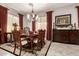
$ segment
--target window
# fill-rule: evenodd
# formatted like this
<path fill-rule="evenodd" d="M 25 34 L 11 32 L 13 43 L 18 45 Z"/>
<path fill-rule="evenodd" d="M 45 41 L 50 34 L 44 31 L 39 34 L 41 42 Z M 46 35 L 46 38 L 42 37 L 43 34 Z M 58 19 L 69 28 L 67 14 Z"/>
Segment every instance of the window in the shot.
<path fill-rule="evenodd" d="M 13 27 L 13 23 L 15 23 L 19 25 L 19 16 L 16 16 L 12 14 L 8 13 L 8 17 L 7 26 L 7 32 L 11 32 Z"/>
<path fill-rule="evenodd" d="M 45 30 L 44 29 L 46 30 L 47 26 L 47 23 L 46 16 L 42 16 L 44 17 L 39 17 L 36 22 L 36 31 L 40 30 L 41 29 Z"/>

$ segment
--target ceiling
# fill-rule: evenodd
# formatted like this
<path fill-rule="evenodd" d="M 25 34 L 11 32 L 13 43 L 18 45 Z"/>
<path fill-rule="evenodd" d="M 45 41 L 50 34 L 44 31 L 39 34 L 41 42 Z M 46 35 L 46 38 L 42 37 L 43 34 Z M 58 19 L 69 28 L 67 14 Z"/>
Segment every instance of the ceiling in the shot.
<path fill-rule="evenodd" d="M 34 12 L 39 13 L 40 12 L 44 12 L 54 10 L 58 8 L 70 5 L 74 4 L 72 3 L 33 3 L 34 7 L 33 6 Z M 32 7 L 28 4 L 30 3 L 0 3 L 0 5 L 2 5 L 9 8 L 9 9 L 13 9 L 23 14 L 28 13 L 30 13 L 32 11 Z"/>

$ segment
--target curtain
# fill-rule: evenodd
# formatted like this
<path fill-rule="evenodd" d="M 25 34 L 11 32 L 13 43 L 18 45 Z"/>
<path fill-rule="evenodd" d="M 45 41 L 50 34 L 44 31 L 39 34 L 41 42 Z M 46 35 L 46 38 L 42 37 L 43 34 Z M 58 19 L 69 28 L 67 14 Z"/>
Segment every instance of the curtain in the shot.
<path fill-rule="evenodd" d="M 23 29 L 23 15 L 21 14 L 19 14 L 19 24 L 21 29 Z"/>
<path fill-rule="evenodd" d="M 2 33 L 1 39 L 1 43 L 5 43 L 7 41 L 4 36 L 6 34 L 4 34 L 7 30 L 7 11 L 8 9 L 0 5 L 0 24 L 1 22 L 0 27 L 2 29 L 1 33 Z"/>
<path fill-rule="evenodd" d="M 78 28 L 79 26 L 79 6 L 76 6 L 78 15 Z"/>
<path fill-rule="evenodd" d="M 47 40 L 51 40 L 52 36 L 52 11 L 48 11 L 50 12 L 47 12 Z"/>
<path fill-rule="evenodd" d="M 36 24 L 35 26 L 36 21 L 32 21 L 32 30 L 34 33 L 35 30 L 35 28 Z"/>

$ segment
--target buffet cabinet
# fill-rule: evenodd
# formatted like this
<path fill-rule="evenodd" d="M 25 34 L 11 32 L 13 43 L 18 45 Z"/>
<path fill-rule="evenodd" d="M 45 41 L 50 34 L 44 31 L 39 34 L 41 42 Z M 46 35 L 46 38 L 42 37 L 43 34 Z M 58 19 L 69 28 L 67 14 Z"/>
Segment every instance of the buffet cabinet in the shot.
<path fill-rule="evenodd" d="M 73 44 L 79 44 L 79 30 L 55 30 L 54 28 L 53 33 L 53 41 L 56 42 L 64 43 Z"/>

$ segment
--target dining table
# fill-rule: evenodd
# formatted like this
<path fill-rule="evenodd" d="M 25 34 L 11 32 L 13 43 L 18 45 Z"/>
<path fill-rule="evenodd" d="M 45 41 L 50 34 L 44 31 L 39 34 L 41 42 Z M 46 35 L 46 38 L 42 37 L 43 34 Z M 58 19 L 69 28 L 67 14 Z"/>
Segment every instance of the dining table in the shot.
<path fill-rule="evenodd" d="M 38 37 L 38 33 L 34 33 L 27 35 L 23 33 L 23 34 L 20 35 L 20 38 L 25 38 L 27 41 L 27 38 L 29 38 L 30 44 L 31 49 L 33 49 L 33 43 L 36 37 L 37 39 Z"/>
<path fill-rule="evenodd" d="M 27 37 L 28 39 L 29 37 L 30 45 L 31 49 L 33 49 L 33 43 L 36 37 L 37 39 L 39 35 L 38 33 L 32 33 L 28 35 L 25 33 L 21 33 L 20 38 L 24 38 L 24 40 L 28 41 Z M 6 32 L 8 33 L 4 33 L 7 35 L 5 36 L 10 35 L 9 43 L 10 41 L 12 44 L 13 40 L 13 36 L 11 32 Z M 7 39 L 8 39 L 8 38 L 7 37 Z"/>

